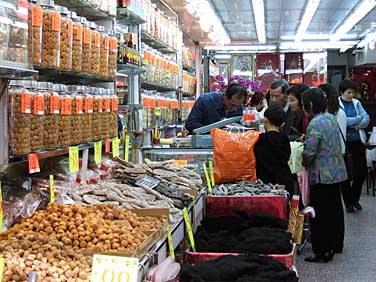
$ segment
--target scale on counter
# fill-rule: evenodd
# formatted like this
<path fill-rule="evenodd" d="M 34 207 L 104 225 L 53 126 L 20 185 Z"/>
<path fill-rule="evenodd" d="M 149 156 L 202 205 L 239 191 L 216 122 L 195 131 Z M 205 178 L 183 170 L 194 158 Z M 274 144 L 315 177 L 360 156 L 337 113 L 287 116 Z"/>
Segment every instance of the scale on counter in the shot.
<path fill-rule="evenodd" d="M 244 117 L 242 116 L 235 116 L 237 117 L 226 118 L 222 120 L 215 123 L 210 124 L 193 130 L 192 141 L 192 147 L 197 148 L 212 148 L 213 146 L 213 142 L 210 134 L 204 134 L 210 132 L 211 129 L 216 128 L 221 128 L 227 125 L 238 122 L 239 121 Z M 236 124 L 236 126 L 241 126 L 238 124 Z"/>

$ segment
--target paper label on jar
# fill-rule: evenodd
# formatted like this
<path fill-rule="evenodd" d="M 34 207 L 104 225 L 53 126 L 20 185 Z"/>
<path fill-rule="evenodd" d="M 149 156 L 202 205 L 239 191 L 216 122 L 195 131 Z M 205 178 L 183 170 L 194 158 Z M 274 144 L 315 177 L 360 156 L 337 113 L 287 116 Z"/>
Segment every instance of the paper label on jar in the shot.
<path fill-rule="evenodd" d="M 101 38 L 99 33 L 97 32 L 96 31 L 94 38 L 94 46 L 98 47 L 99 49 L 100 45 L 100 38 Z"/>
<path fill-rule="evenodd" d="M 72 99 L 68 98 L 61 98 L 61 114 L 64 115 L 71 115 L 72 113 Z"/>
<path fill-rule="evenodd" d="M 86 44 L 91 44 L 91 30 L 89 28 L 85 28 L 83 32 L 83 43 Z"/>
<path fill-rule="evenodd" d="M 101 113 L 103 112 L 103 103 L 101 98 L 99 98 L 98 100 L 97 98 L 98 108 L 98 112 Z"/>
<path fill-rule="evenodd" d="M 72 21 L 68 20 L 67 23 L 67 31 L 68 37 L 73 37 L 73 25 Z"/>
<path fill-rule="evenodd" d="M 40 171 L 38 156 L 37 154 L 29 154 L 28 157 L 28 162 L 29 172 L 30 174 L 35 173 L 41 172 Z"/>
<path fill-rule="evenodd" d="M 82 114 L 83 112 L 83 99 L 81 98 L 75 98 L 76 114 Z"/>
<path fill-rule="evenodd" d="M 26 113 L 30 114 L 31 112 L 31 95 L 28 93 L 22 93 L 21 96 L 21 113 Z"/>
<path fill-rule="evenodd" d="M 83 28 L 81 24 L 77 23 L 76 28 L 76 38 L 78 41 L 82 41 L 83 37 Z"/>
<path fill-rule="evenodd" d="M 104 36 L 104 46 L 105 50 L 109 50 L 109 37 L 108 36 Z"/>
<path fill-rule="evenodd" d="M 117 51 L 117 39 L 115 38 L 111 38 L 109 42 L 109 48 L 111 52 L 116 53 Z"/>
<path fill-rule="evenodd" d="M 85 98 L 85 113 L 93 113 L 93 98 Z"/>
<path fill-rule="evenodd" d="M 42 96 L 34 96 L 33 102 L 34 110 L 33 114 L 36 115 L 44 115 L 44 97 Z"/>
<path fill-rule="evenodd" d="M 42 12 L 42 8 L 38 6 L 34 6 L 33 8 L 32 6 L 32 12 L 31 10 L 32 16 L 32 26 L 39 27 L 43 26 L 42 25 L 42 21 L 43 17 Z"/>
<path fill-rule="evenodd" d="M 111 102 L 112 107 L 112 111 L 118 111 L 118 98 L 112 98 L 112 104 Z"/>
<path fill-rule="evenodd" d="M 111 99 L 107 98 L 105 98 L 104 107 L 105 112 L 110 112 L 111 110 Z"/>
<path fill-rule="evenodd" d="M 60 13 L 56 12 L 55 11 L 52 15 L 52 30 L 55 31 L 60 32 L 61 24 L 61 17 Z"/>
<path fill-rule="evenodd" d="M 50 99 L 50 114 L 59 114 L 60 102 L 60 98 L 57 96 L 51 96 Z"/>
<path fill-rule="evenodd" d="M 171 101 L 170 106 L 171 109 L 178 109 L 178 101 Z"/>

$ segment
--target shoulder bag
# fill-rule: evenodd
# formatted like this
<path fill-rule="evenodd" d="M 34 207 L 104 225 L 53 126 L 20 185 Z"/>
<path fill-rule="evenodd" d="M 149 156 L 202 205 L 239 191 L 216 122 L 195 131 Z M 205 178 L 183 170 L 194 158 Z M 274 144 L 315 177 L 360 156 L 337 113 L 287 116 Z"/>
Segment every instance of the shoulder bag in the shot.
<path fill-rule="evenodd" d="M 352 155 L 346 144 L 346 140 L 344 136 L 340 127 L 339 125 L 339 130 L 342 138 L 345 144 L 345 154 L 343 155 L 348 177 L 348 180 L 352 180 L 353 178 L 353 160 Z"/>

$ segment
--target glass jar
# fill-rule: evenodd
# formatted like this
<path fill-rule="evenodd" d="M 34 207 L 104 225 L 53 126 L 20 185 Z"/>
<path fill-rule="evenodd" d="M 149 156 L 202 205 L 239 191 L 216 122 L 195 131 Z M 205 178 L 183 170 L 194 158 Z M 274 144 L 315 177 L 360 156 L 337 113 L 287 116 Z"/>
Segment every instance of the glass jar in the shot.
<path fill-rule="evenodd" d="M 84 24 L 83 32 L 83 36 L 82 55 L 82 72 L 86 73 L 90 73 L 91 71 L 91 42 L 92 32 L 90 28 L 90 22 L 86 21 Z"/>
<path fill-rule="evenodd" d="M 24 83 L 24 87 L 28 90 L 31 95 L 31 108 L 30 131 L 30 152 L 36 152 L 41 151 L 43 146 L 44 129 L 44 98 L 43 93 L 37 91 L 37 81 L 25 80 Z"/>
<path fill-rule="evenodd" d="M 59 128 L 58 147 L 64 147 L 68 146 L 72 144 L 71 138 L 72 128 L 72 97 L 67 93 L 66 86 L 62 84 L 54 84 L 54 90 L 59 94 L 60 100 L 60 111 Z"/>
<path fill-rule="evenodd" d="M 111 98 L 106 89 L 102 88 L 99 88 L 99 93 L 103 98 L 102 97 L 103 104 L 102 123 L 102 139 L 105 139 L 110 137 L 110 129 L 111 109 Z"/>
<path fill-rule="evenodd" d="M 91 87 L 90 86 L 89 91 L 93 96 L 94 100 L 93 109 L 93 125 L 92 129 L 93 133 L 93 141 L 97 141 L 102 139 L 102 131 L 101 133 L 103 106 L 103 100 L 101 95 L 99 95 L 99 89 L 95 87 Z"/>
<path fill-rule="evenodd" d="M 45 115 L 44 124 L 43 149 L 46 150 L 50 150 L 54 149 L 58 147 L 59 129 L 60 105 L 60 98 L 58 94 L 53 90 L 53 84 L 48 82 L 37 82 L 37 88 L 38 92 L 43 94 L 44 100 L 44 111 Z"/>
<path fill-rule="evenodd" d="M 7 18 L 0 16 L 0 60 L 2 60 L 5 58 L 6 54 L 6 50 L 8 49 L 9 37 L 10 28 L 11 24 L 11 20 Z"/>
<path fill-rule="evenodd" d="M 113 31 L 110 31 L 109 36 L 109 46 L 108 65 L 108 78 L 113 79 L 117 78 L 116 77 L 117 63 L 117 59 L 118 43 L 117 39 Z"/>
<path fill-rule="evenodd" d="M 71 18 L 71 12 L 65 7 L 59 7 L 58 10 L 60 12 L 61 16 L 61 21 L 60 44 L 60 69 L 65 70 L 71 70 L 72 68 L 72 61 L 73 27 L 73 22 Z"/>
<path fill-rule="evenodd" d="M 99 26 L 98 29 L 100 33 L 101 38 L 100 49 L 100 63 L 99 76 L 104 77 L 108 77 L 108 69 L 109 49 L 109 34 L 105 32 L 104 28 L 103 26 Z"/>
<path fill-rule="evenodd" d="M 110 122 L 109 129 L 110 133 L 110 137 L 113 137 L 118 136 L 118 98 L 113 89 L 108 89 L 107 92 L 110 96 L 111 100 L 111 105 Z"/>
<path fill-rule="evenodd" d="M 9 33 L 9 38 L 8 47 L 5 56 L 5 60 L 26 64 L 28 63 L 28 26 L 27 22 L 20 21 L 16 20 L 11 23 Z"/>
<path fill-rule="evenodd" d="M 31 96 L 28 90 L 24 88 L 22 81 L 12 80 L 10 83 L 10 87 L 8 91 L 9 99 L 9 104 L 8 108 L 9 114 L 9 139 L 10 151 L 11 155 L 24 155 L 30 153 L 30 133 L 31 111 Z"/>
<path fill-rule="evenodd" d="M 42 40 L 42 66 L 47 67 L 55 68 L 59 68 L 60 64 L 60 38 L 61 20 L 61 16 L 59 12 L 54 8 L 54 0 L 41 0 L 40 3 L 43 9 Z"/>
<path fill-rule="evenodd" d="M 36 0 L 32 0 L 29 6 L 28 17 L 28 51 L 29 63 L 35 65 L 40 65 L 42 58 L 42 28 L 43 12 L 42 8 L 38 5 Z"/>
<path fill-rule="evenodd" d="M 91 35 L 91 69 L 90 73 L 93 75 L 99 75 L 99 71 L 100 67 L 99 68 L 100 60 L 100 54 L 101 36 L 99 32 L 100 31 L 97 31 L 96 25 L 94 22 L 90 22 L 90 28 L 92 32 Z"/>
<path fill-rule="evenodd" d="M 80 93 L 83 97 L 83 102 L 84 108 L 82 120 L 82 142 L 89 142 L 93 141 L 93 133 L 92 129 L 93 125 L 92 126 L 93 116 L 93 104 L 94 100 L 92 95 L 88 92 L 88 88 L 85 86 L 78 86 L 78 93 Z"/>
<path fill-rule="evenodd" d="M 85 23 L 86 19 L 82 17 L 78 17 L 76 13 L 72 12 L 71 16 L 73 21 L 73 33 L 72 54 L 72 70 L 76 72 L 81 72 L 82 68 L 82 53 L 83 31 L 83 24 Z"/>
<path fill-rule="evenodd" d="M 83 96 L 80 92 L 79 86 L 71 85 L 73 86 L 68 86 L 67 89 L 70 94 L 72 98 L 72 132 L 71 134 L 72 144 L 76 145 L 82 143 L 83 139 L 82 127 L 83 111 Z"/>

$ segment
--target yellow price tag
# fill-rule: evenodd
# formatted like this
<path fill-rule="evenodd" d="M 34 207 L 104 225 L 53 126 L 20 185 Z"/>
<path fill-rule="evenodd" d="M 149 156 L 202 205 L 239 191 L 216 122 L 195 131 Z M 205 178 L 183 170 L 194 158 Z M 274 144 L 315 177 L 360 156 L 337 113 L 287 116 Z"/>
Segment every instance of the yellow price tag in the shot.
<path fill-rule="evenodd" d="M 93 258 L 92 273 L 92 277 L 91 282 L 124 282 L 122 281 L 131 282 L 138 282 L 138 270 L 139 258 L 132 258 L 117 256 L 111 256 L 94 254 Z"/>
<path fill-rule="evenodd" d="M 113 157 L 118 157 L 120 155 L 119 150 L 119 139 L 118 137 L 114 137 L 113 139 L 112 137 L 112 153 Z"/>
<path fill-rule="evenodd" d="M 4 268 L 4 258 L 1 257 L 0 260 L 0 282 L 3 280 Z"/>
<path fill-rule="evenodd" d="M 186 160 L 174 160 L 174 165 L 177 166 L 183 167 L 187 167 L 188 163 L 188 161 Z"/>
<path fill-rule="evenodd" d="M 213 189 L 215 186 L 214 172 L 213 165 L 213 161 L 211 160 L 209 160 L 209 168 L 211 183 Z"/>
<path fill-rule="evenodd" d="M 128 162 L 129 160 L 129 135 L 126 135 L 125 138 L 124 153 L 124 160 Z"/>
<path fill-rule="evenodd" d="M 69 147 L 69 172 L 72 173 L 77 172 L 79 169 L 79 150 L 78 146 L 72 146 L 74 147 Z"/>
<path fill-rule="evenodd" d="M 50 184 L 49 186 L 50 190 L 50 203 L 55 203 L 55 199 L 54 186 L 54 176 L 52 175 L 49 176 Z"/>
<path fill-rule="evenodd" d="M 189 217 L 188 212 L 186 208 L 184 208 L 183 211 L 183 215 L 185 222 L 188 233 L 189 238 L 191 245 L 192 248 L 195 253 L 196 251 L 194 239 L 192 228 L 191 226 Z"/>
<path fill-rule="evenodd" d="M 167 230 L 168 242 L 170 255 L 173 260 L 175 260 L 174 248 L 172 238 L 171 230 L 170 225 L 168 225 Z"/>
<path fill-rule="evenodd" d="M 160 107 L 156 107 L 155 110 L 155 116 L 161 116 L 161 108 Z"/>
<path fill-rule="evenodd" d="M 101 163 L 102 159 L 102 141 L 96 141 L 98 142 L 94 142 L 94 160 L 96 164 L 97 164 Z"/>
<path fill-rule="evenodd" d="M 212 192 L 212 188 L 209 176 L 206 165 L 206 163 L 204 163 L 203 166 L 204 171 L 207 184 L 210 195 Z"/>

